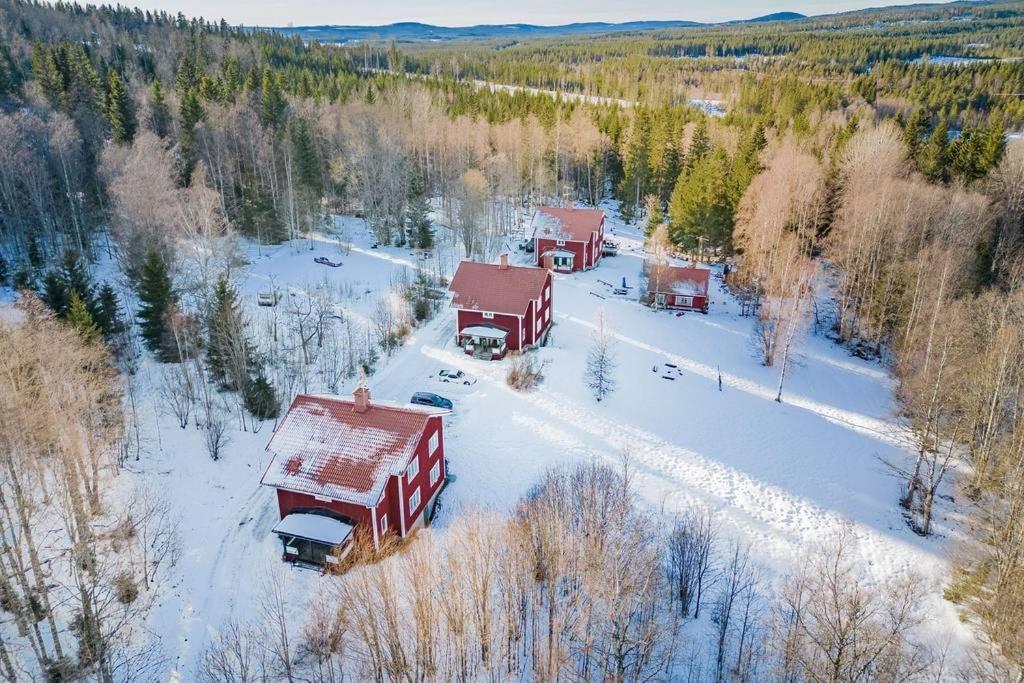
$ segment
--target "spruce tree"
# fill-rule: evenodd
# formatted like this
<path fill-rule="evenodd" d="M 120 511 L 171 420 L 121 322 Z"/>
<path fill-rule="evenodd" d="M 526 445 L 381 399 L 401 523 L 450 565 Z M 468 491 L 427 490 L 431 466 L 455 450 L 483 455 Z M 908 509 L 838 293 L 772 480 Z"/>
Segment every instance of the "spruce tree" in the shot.
<path fill-rule="evenodd" d="M 151 122 L 153 133 L 162 138 L 166 138 L 170 134 L 172 121 L 170 109 L 164 95 L 162 86 L 160 80 L 155 80 L 151 86 L 149 96 L 149 106 L 151 114 Z"/>
<path fill-rule="evenodd" d="M 96 340 L 100 335 L 100 329 L 94 320 L 86 304 L 76 291 L 72 290 L 70 294 L 69 301 L 68 310 L 66 319 L 69 325 L 77 331 L 81 336 L 87 340 Z"/>
<path fill-rule="evenodd" d="M 948 134 L 947 124 L 943 122 L 936 126 L 925 145 L 920 149 L 919 168 L 926 178 L 934 182 L 940 182 L 946 180 L 948 176 L 948 159 L 949 155 Z"/>
<path fill-rule="evenodd" d="M 417 171 L 413 171 L 410 183 L 406 218 L 407 222 L 407 227 L 414 243 L 419 249 L 430 249 L 433 245 L 433 229 L 429 214 L 431 208 L 421 174 Z"/>
<path fill-rule="evenodd" d="M 281 90 L 280 84 L 276 75 L 266 66 L 262 72 L 261 87 L 261 108 L 260 115 L 262 124 L 269 128 L 278 129 L 284 122 L 284 116 L 287 103 Z"/>
<path fill-rule="evenodd" d="M 691 170 L 702 160 L 706 157 L 711 150 L 711 143 L 706 120 L 702 120 L 695 129 L 686 154 L 685 165 L 687 169 Z"/>
<path fill-rule="evenodd" d="M 929 122 L 929 115 L 926 109 L 922 107 L 915 110 L 905 124 L 903 132 L 905 141 L 912 157 L 916 158 L 926 134 Z"/>
<path fill-rule="evenodd" d="M 235 367 L 238 353 L 243 353 L 246 370 L 240 374 L 247 375 L 252 355 L 245 337 L 245 324 L 238 298 L 237 293 L 226 274 L 221 274 L 214 289 L 207 322 L 207 341 L 206 345 L 207 367 L 212 380 L 222 387 L 231 390 L 243 389 L 246 385 L 247 376 L 240 376 L 239 368 Z"/>
<path fill-rule="evenodd" d="M 729 161 L 725 152 L 720 148 L 700 159 L 690 172 L 681 174 L 671 198 L 669 212 L 669 232 L 673 243 L 692 249 L 699 245 L 699 237 L 706 240 L 705 246 L 727 246 L 731 236 L 733 221 L 733 203 L 728 184 Z"/>
<path fill-rule="evenodd" d="M 183 97 L 180 106 L 179 116 L 181 131 L 180 141 L 181 155 L 181 179 L 183 184 L 188 185 L 196 161 L 193 147 L 195 126 L 206 116 L 195 89 L 189 89 Z"/>
<path fill-rule="evenodd" d="M 248 381 L 243 397 L 246 409 L 256 418 L 260 420 L 266 420 L 276 417 L 279 411 L 277 396 L 274 388 L 270 383 L 263 372 L 259 372 L 256 377 Z"/>
<path fill-rule="evenodd" d="M 640 201 L 646 195 L 650 177 L 650 119 L 646 109 L 640 107 L 635 114 L 624 156 L 623 177 L 619 187 L 620 215 L 628 222 L 635 222 Z"/>
<path fill-rule="evenodd" d="M 115 334 L 123 329 L 122 315 L 117 295 L 113 287 L 106 282 L 100 289 L 96 297 L 94 318 L 97 324 L 105 335 Z"/>
<path fill-rule="evenodd" d="M 168 317 L 176 303 L 167 264 L 156 250 L 150 249 L 140 270 L 137 288 L 139 303 L 138 317 L 141 329 L 141 335 L 147 348 L 154 353 L 162 360 L 173 360 L 173 341 L 168 322 Z"/>
<path fill-rule="evenodd" d="M 106 98 L 106 115 L 112 139 L 115 144 L 130 144 L 134 138 L 136 130 L 136 123 L 134 106 L 127 91 L 125 82 L 116 70 L 110 69 Z"/>

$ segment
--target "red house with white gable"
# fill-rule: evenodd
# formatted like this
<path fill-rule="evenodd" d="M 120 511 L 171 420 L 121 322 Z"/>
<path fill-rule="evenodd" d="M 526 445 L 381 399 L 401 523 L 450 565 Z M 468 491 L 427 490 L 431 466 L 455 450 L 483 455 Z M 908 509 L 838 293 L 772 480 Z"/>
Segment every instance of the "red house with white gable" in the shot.
<path fill-rule="evenodd" d="M 646 281 L 644 302 L 653 307 L 677 310 L 708 312 L 709 304 L 708 297 L 711 271 L 703 268 L 674 266 L 667 264 L 644 261 L 644 277 Z"/>
<path fill-rule="evenodd" d="M 509 350 L 516 351 L 543 344 L 552 323 L 552 277 L 550 271 L 544 268 L 509 265 L 507 254 L 502 254 L 498 264 L 488 264 L 469 261 L 461 262 L 449 288 L 454 293 L 450 307 L 457 309 L 456 343 L 470 355 L 491 360 L 501 359 Z"/>
<path fill-rule="evenodd" d="M 442 417 L 447 411 L 418 406 L 371 402 L 369 388 L 359 386 L 351 399 L 322 395 L 300 395 L 295 398 L 266 447 L 274 456 L 262 479 L 262 484 L 276 489 L 281 520 L 272 530 L 283 540 L 285 560 L 324 564 L 336 563 L 349 552 L 357 528 L 378 548 L 385 533 L 404 537 L 429 519 L 446 478 Z"/>
<path fill-rule="evenodd" d="M 541 206 L 535 212 L 532 225 L 535 252 L 538 266 L 545 267 L 558 272 L 573 272 L 587 270 L 597 266 L 602 256 L 605 216 L 604 211 L 593 209 L 577 209 L 570 204 L 568 208 Z"/>

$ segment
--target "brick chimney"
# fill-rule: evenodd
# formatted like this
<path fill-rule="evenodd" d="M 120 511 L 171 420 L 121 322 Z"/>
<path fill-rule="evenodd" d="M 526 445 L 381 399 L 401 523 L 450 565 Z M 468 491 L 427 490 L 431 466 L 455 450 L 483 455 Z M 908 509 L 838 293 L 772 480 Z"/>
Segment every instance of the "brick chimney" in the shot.
<path fill-rule="evenodd" d="M 354 403 L 354 411 L 358 413 L 366 413 L 370 406 L 370 390 L 367 386 L 360 385 L 353 391 Z"/>
<path fill-rule="evenodd" d="M 499 270 L 508 270 L 509 268 L 508 253 L 502 253 L 499 258 Z"/>

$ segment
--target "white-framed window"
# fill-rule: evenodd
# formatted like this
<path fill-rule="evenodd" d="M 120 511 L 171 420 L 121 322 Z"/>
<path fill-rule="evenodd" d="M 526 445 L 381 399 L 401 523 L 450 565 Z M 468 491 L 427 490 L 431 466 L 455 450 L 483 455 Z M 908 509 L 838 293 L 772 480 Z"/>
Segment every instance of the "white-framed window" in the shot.
<path fill-rule="evenodd" d="M 432 467 L 430 471 L 430 478 L 429 476 L 430 485 L 432 486 L 436 483 L 439 478 L 440 474 L 440 461 L 437 461 Z"/>
<path fill-rule="evenodd" d="M 565 246 L 566 242 L 565 240 L 556 240 L 556 246 L 562 247 L 560 246 Z"/>
<path fill-rule="evenodd" d="M 419 461 L 418 457 L 414 457 L 414 458 L 409 464 L 406 471 L 406 475 L 407 481 L 412 481 L 413 478 L 415 478 L 419 471 Z"/>
<path fill-rule="evenodd" d="M 693 304 L 693 300 L 691 296 L 676 295 L 676 304 L 682 306 L 691 307 Z"/>
<path fill-rule="evenodd" d="M 481 316 L 485 319 L 493 319 L 494 317 L 494 313 L 492 312 L 483 312 Z"/>
<path fill-rule="evenodd" d="M 549 285 L 545 287 L 544 292 L 544 300 L 546 301 L 550 299 L 550 285 Z"/>
<path fill-rule="evenodd" d="M 410 513 L 415 512 L 418 508 L 420 504 L 421 498 L 420 489 L 418 486 L 409 497 L 409 509 Z"/>
<path fill-rule="evenodd" d="M 388 529 L 388 518 L 387 514 L 381 515 L 380 524 L 380 530 L 381 534 L 385 534 Z"/>
<path fill-rule="evenodd" d="M 557 255 L 553 257 L 553 263 L 556 268 L 571 268 L 572 266 L 573 256 L 565 256 Z"/>
<path fill-rule="evenodd" d="M 428 455 L 432 456 L 437 450 L 439 446 L 439 433 L 435 431 L 431 436 L 428 443 Z"/>

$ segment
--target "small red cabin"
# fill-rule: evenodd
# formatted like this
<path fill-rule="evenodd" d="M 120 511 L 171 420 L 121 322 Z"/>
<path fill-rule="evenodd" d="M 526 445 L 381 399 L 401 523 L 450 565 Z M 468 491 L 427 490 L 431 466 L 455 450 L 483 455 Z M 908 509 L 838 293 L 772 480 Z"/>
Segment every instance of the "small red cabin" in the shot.
<path fill-rule="evenodd" d="M 487 264 L 469 261 L 461 262 L 449 288 L 454 294 L 450 305 L 457 310 L 456 342 L 470 355 L 490 360 L 500 359 L 510 350 L 517 351 L 543 344 L 552 323 L 552 275 L 547 269 L 525 266 L 511 266 L 507 254 L 502 254 L 498 264 Z"/>
<path fill-rule="evenodd" d="M 710 278 L 710 270 L 702 268 L 676 266 L 660 263 L 644 262 L 644 275 L 646 280 L 645 303 L 653 307 L 707 313 L 709 303 L 708 298 Z"/>
<path fill-rule="evenodd" d="M 604 211 L 593 209 L 576 209 L 571 205 L 567 208 L 543 206 L 537 208 L 532 224 L 535 253 L 538 265 L 558 272 L 573 272 L 587 270 L 597 266 L 602 256 L 605 216 Z"/>
<path fill-rule="evenodd" d="M 375 548 L 387 532 L 403 538 L 430 518 L 446 477 L 442 417 L 449 412 L 420 406 L 392 405 L 371 401 L 369 388 L 358 387 L 351 400 L 335 396 L 300 395 L 295 398 L 266 447 L 274 456 L 262 479 L 262 484 L 276 489 L 281 520 L 273 530 L 283 540 L 285 560 L 322 564 L 337 563 L 350 549 L 356 528 L 372 537 Z"/>

